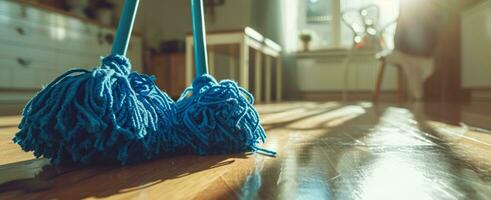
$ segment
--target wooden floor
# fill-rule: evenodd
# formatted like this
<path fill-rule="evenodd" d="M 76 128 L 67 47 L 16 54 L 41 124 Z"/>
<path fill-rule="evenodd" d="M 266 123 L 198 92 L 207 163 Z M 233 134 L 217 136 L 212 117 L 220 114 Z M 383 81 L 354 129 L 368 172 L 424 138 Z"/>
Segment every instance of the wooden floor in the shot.
<path fill-rule="evenodd" d="M 377 199 L 491 199 L 491 133 L 483 128 L 491 122 L 481 119 L 470 126 L 459 124 L 461 117 L 460 106 L 448 105 L 415 104 L 408 107 L 389 106 L 374 106 L 369 103 L 342 104 L 334 102 L 317 103 L 313 102 L 298 102 L 256 106 L 261 114 L 262 122 L 268 134 L 268 141 L 264 147 L 278 151 L 278 157 L 273 158 L 256 154 L 244 154 L 202 157 L 198 156 L 186 156 L 165 158 L 141 164 L 122 167 L 116 166 L 98 166 L 88 167 L 72 166 L 52 167 L 46 159 L 34 159 L 30 153 L 22 152 L 19 147 L 11 142 L 19 117 L 0 117 L 0 199 L 71 199 L 94 198 L 129 199 Z"/>

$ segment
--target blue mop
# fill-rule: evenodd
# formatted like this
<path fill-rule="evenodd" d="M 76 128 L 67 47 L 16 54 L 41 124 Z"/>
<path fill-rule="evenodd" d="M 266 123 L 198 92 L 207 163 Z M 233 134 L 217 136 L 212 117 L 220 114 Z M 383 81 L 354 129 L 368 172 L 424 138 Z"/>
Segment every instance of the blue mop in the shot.
<path fill-rule="evenodd" d="M 203 14 L 203 0 L 191 0 L 195 63 L 195 79 L 190 87 L 185 90 L 177 102 L 177 114 L 180 124 L 178 128 L 180 138 L 188 144 L 191 151 L 201 155 L 245 152 L 250 151 L 258 151 L 273 156 L 277 153 L 273 151 L 263 149 L 257 146 L 260 141 L 264 143 L 266 137 L 265 132 L 260 123 L 259 115 L 253 106 L 254 99 L 252 95 L 244 89 L 238 86 L 236 82 L 229 80 L 223 80 L 218 83 L 212 76 L 208 74 L 204 21 Z"/>
<path fill-rule="evenodd" d="M 23 118 L 19 126 L 20 131 L 16 134 L 13 140 L 17 143 L 26 151 L 33 151 L 36 157 L 51 158 L 51 162 L 56 165 L 62 163 L 79 163 L 84 164 L 117 162 L 123 164 L 132 163 L 152 159 L 163 153 L 171 153 L 182 144 L 177 138 L 174 129 L 176 112 L 174 102 L 164 93 L 155 86 L 153 77 L 131 71 L 131 64 L 125 56 L 139 0 L 126 0 L 116 33 L 111 55 L 103 58 L 100 66 L 92 70 L 78 69 L 73 69 L 60 76 L 40 91 L 25 107 L 23 113 Z"/>

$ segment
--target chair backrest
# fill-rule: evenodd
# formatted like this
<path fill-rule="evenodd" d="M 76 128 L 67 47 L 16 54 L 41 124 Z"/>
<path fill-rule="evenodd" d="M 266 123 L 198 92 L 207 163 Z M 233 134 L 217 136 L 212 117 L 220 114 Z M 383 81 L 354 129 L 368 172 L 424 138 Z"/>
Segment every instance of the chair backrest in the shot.
<path fill-rule="evenodd" d="M 381 42 L 380 23 L 379 25 L 380 17 L 380 8 L 374 4 L 370 4 L 359 8 L 343 10 L 342 15 L 342 20 L 345 25 L 353 32 L 353 38 L 354 46 L 358 48 L 381 48 Z"/>

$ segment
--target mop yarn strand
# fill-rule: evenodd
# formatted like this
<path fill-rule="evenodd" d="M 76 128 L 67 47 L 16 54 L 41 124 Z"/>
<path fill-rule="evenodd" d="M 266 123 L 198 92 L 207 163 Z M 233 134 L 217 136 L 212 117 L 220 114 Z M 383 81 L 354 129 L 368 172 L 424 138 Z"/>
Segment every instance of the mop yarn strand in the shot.
<path fill-rule="evenodd" d="M 275 152 L 263 149 L 257 146 L 259 142 L 264 142 L 266 137 L 265 132 L 260 123 L 259 115 L 253 106 L 254 99 L 250 93 L 238 86 L 235 82 L 228 80 L 224 80 L 218 83 L 212 76 L 205 74 L 193 81 L 193 85 L 185 91 L 177 102 L 177 113 L 178 119 L 181 123 L 178 130 L 181 137 L 186 138 L 192 152 L 202 155 L 214 154 L 235 153 L 251 151 L 262 151 L 269 155 L 275 155 Z"/>
<path fill-rule="evenodd" d="M 116 161 L 122 164 L 137 162 L 151 159 L 179 144 L 177 141 L 166 147 L 166 141 L 174 139 L 176 135 L 170 127 L 174 125 L 175 106 L 173 101 L 155 86 L 153 77 L 131 72 L 131 67 L 129 62 L 124 56 L 112 55 L 102 59 L 101 66 L 91 71 L 79 69 L 69 71 L 59 77 L 39 92 L 25 107 L 23 113 L 23 118 L 19 126 L 20 131 L 14 136 L 14 142 L 19 144 L 24 151 L 34 151 L 34 156 L 50 158 L 53 164 L 59 164 L 65 162 L 75 162 L 85 164 Z"/>

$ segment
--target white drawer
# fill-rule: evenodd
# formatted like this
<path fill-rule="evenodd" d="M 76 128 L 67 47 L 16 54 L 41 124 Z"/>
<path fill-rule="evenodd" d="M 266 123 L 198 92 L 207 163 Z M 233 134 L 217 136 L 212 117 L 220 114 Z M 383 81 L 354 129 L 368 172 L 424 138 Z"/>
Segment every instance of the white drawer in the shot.
<path fill-rule="evenodd" d="M 42 26 L 42 25 L 26 21 L 14 19 L 10 19 L 0 15 L 0 26 L 3 28 L 0 28 L 0 42 L 7 42 L 17 44 L 25 44 L 29 45 L 42 46 L 48 48 L 52 48 L 55 40 L 59 36 L 60 32 L 53 28 L 48 26 Z"/>
<path fill-rule="evenodd" d="M 18 67 L 14 68 L 13 73 L 13 81 L 12 86 L 13 88 L 36 89 L 41 88 L 45 86 L 51 82 L 56 76 L 58 72 L 54 69 L 39 68 L 36 66 L 29 67 Z"/>
<path fill-rule="evenodd" d="M 57 52 L 50 49 L 45 50 L 41 47 L 21 46 L 8 44 L 4 43 L 0 43 L 0 58 L 24 60 L 26 64 L 39 62 L 44 63 L 49 63 L 55 66 L 57 58 Z"/>
<path fill-rule="evenodd" d="M 52 81 L 59 73 L 53 64 L 49 63 L 31 61 L 33 62 L 25 61 L 26 60 L 21 61 L 15 58 L 0 58 L 0 62 L 1 68 L 0 72 L 3 74 L 0 76 L 2 79 L 0 82 L 6 87 L 13 88 L 34 89 L 38 89 Z M 8 76 L 4 75 L 4 71 Z"/>
<path fill-rule="evenodd" d="M 57 52 L 39 49 L 33 47 L 12 45 L 4 44 L 0 44 L 0 53 L 1 67 L 5 69 L 6 72 L 10 74 L 9 82 L 11 88 L 41 88 L 42 85 L 48 83 L 58 74 L 57 69 Z"/>
<path fill-rule="evenodd" d="M 48 26 L 55 26 L 59 27 L 66 28 L 76 29 L 80 31 L 87 30 L 92 30 L 95 28 L 90 25 L 77 18 L 71 17 L 61 14 L 47 11 L 31 6 L 22 5 L 18 3 L 2 0 L 0 3 L 0 15 L 12 19 L 23 20 Z"/>

